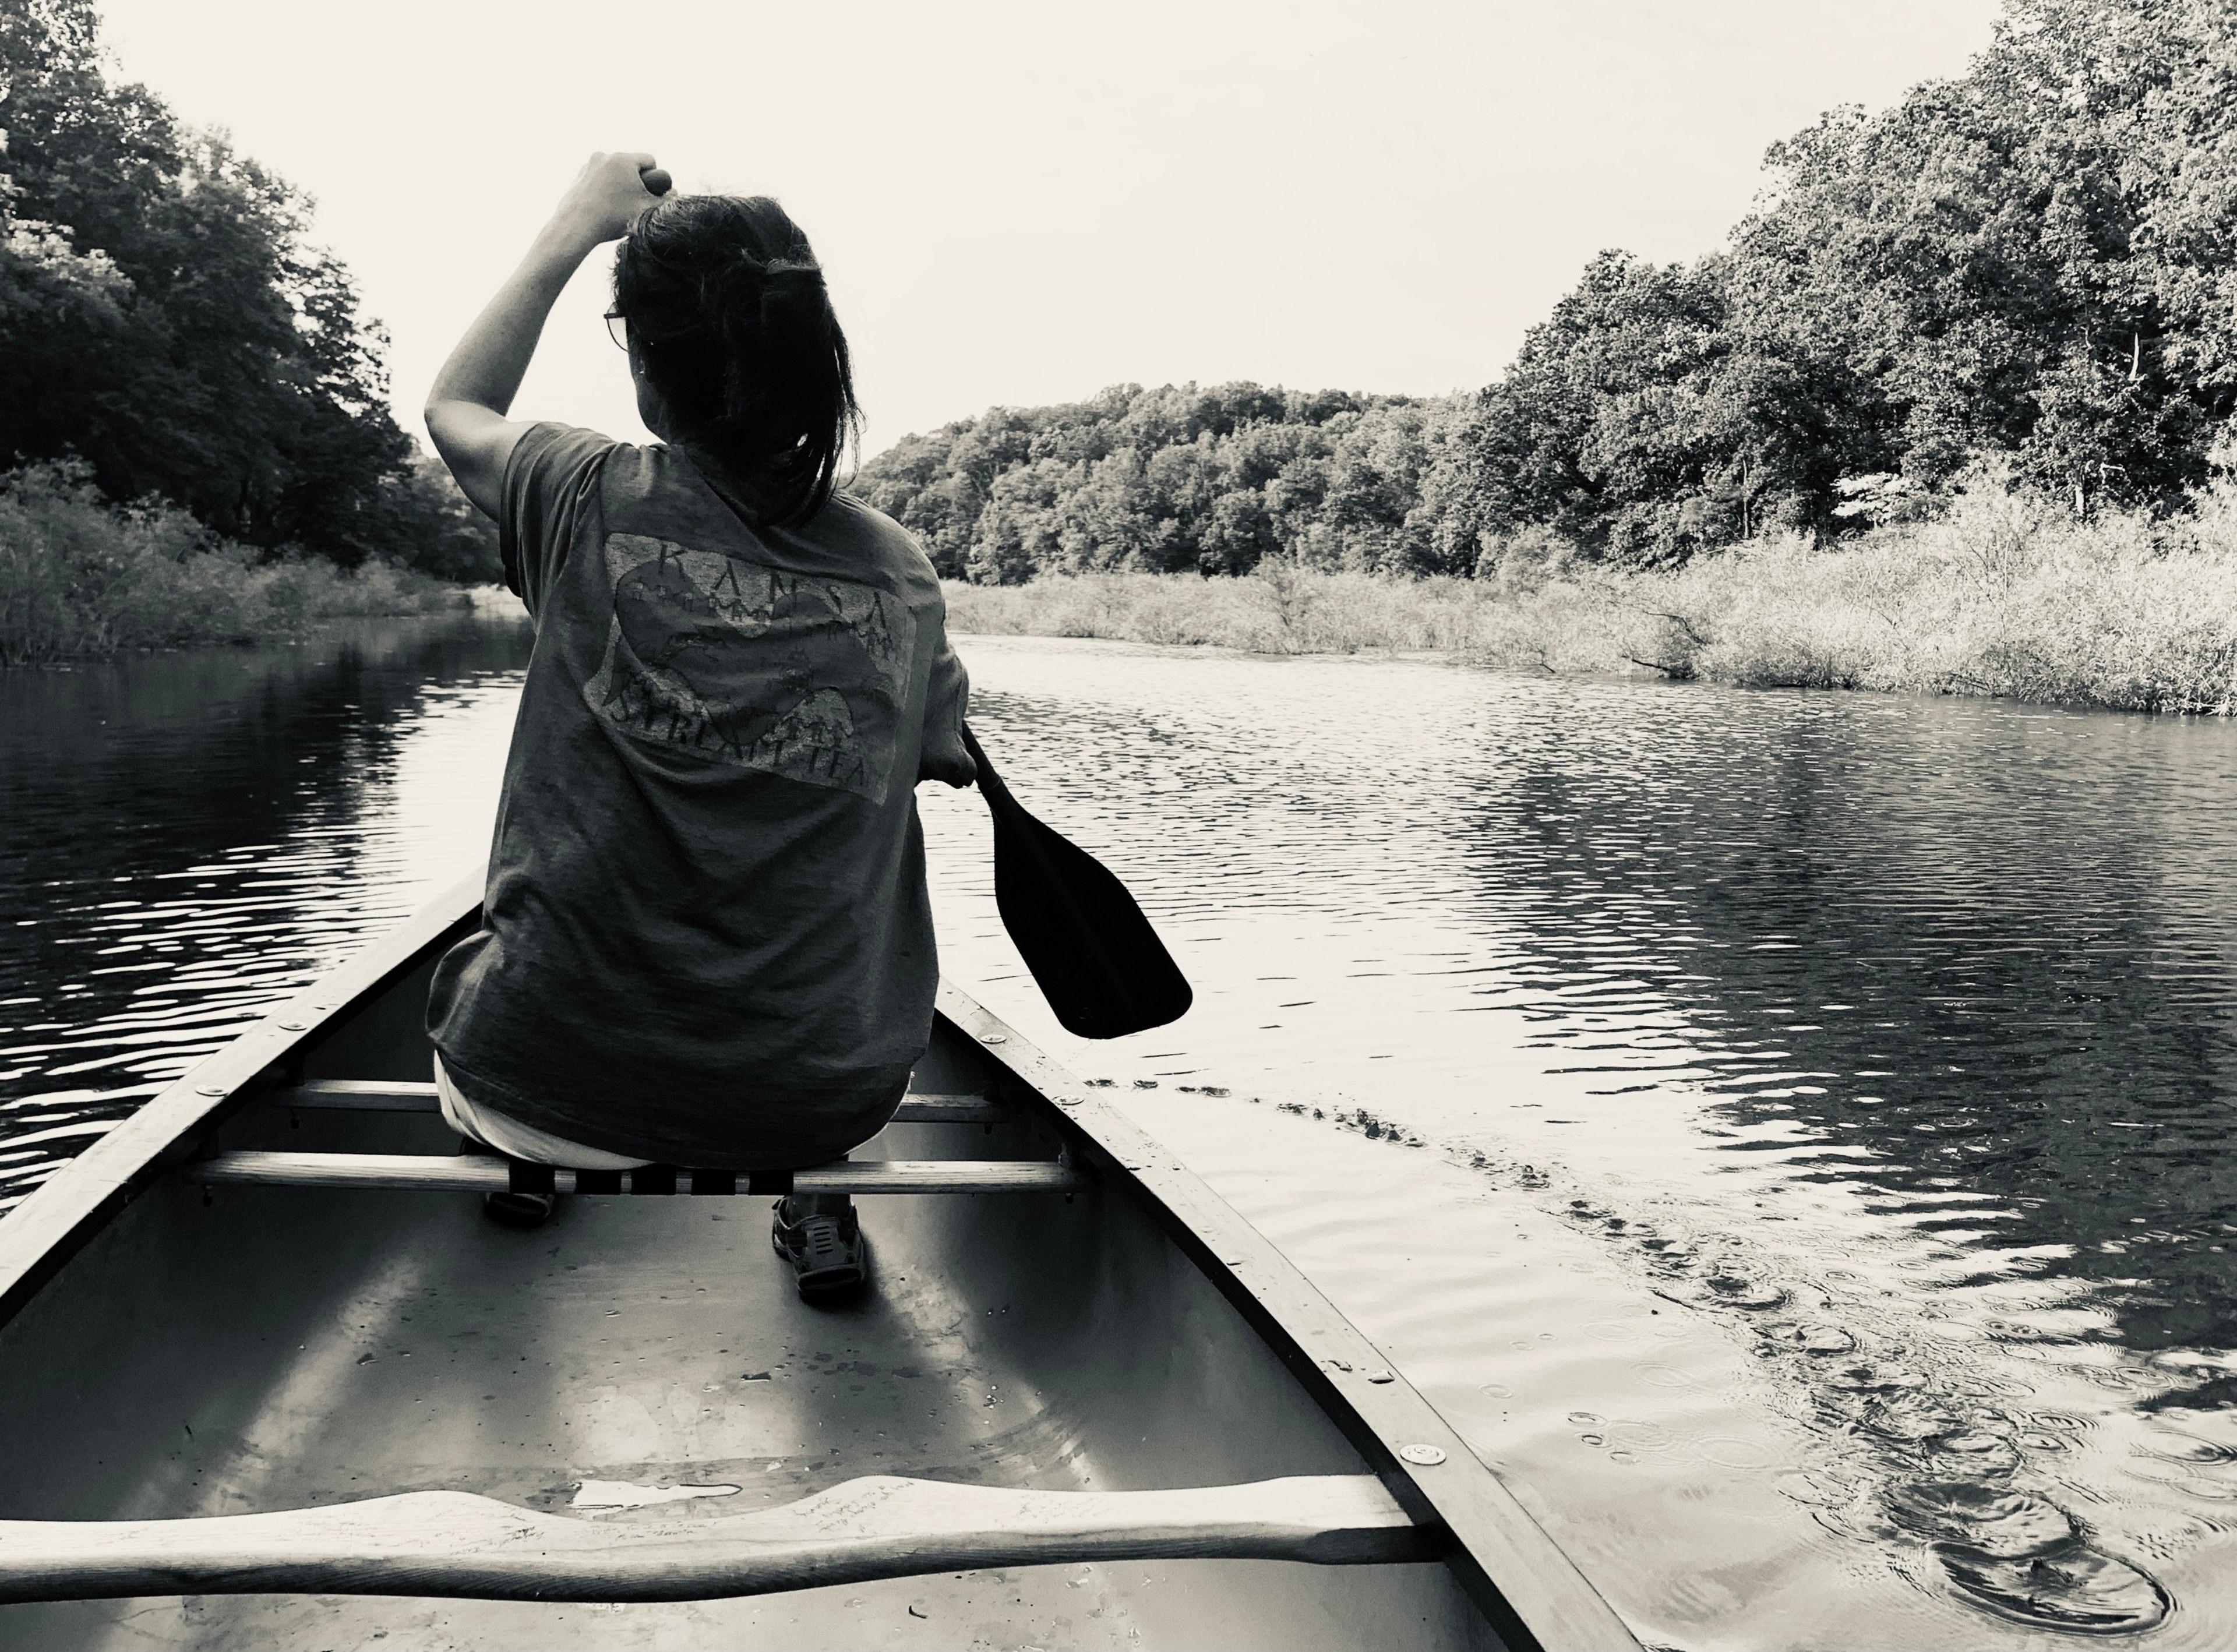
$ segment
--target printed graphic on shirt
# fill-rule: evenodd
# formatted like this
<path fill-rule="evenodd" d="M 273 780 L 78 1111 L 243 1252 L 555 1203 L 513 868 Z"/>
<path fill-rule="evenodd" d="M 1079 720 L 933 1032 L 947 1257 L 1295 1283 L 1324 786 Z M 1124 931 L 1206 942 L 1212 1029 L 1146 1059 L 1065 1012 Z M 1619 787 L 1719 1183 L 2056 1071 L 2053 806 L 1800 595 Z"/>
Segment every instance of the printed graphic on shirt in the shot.
<path fill-rule="evenodd" d="M 807 577 L 643 535 L 608 535 L 604 552 L 612 593 L 612 620 L 604 659 L 582 691 L 593 712 L 628 734 L 713 760 L 884 801 L 889 782 L 896 730 L 907 690 L 915 621 L 904 602 L 872 586 L 825 577 Z"/>

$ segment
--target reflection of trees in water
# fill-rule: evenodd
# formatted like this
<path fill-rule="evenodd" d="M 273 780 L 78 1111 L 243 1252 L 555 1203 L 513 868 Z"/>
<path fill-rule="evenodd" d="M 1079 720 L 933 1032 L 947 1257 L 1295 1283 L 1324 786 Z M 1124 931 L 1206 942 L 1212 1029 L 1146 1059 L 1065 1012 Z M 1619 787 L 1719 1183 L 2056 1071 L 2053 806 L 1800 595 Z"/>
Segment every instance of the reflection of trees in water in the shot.
<path fill-rule="evenodd" d="M 274 800 L 298 796 L 304 775 L 272 763 L 282 747 L 290 763 L 314 767 L 351 748 L 377 757 L 394 743 L 394 717 L 427 686 L 525 664 L 527 627 L 464 616 L 431 620 L 368 622 L 299 646 L 254 650 L 201 649 L 51 671 L 23 671 L 0 676 L 0 808 L 10 829 L 0 846 L 0 875 L 14 886 L 28 867 L 45 863 L 76 869 L 87 852 L 104 853 L 89 829 L 98 821 L 160 819 L 178 841 L 222 848 L 240 840 L 221 821 L 271 823 Z M 185 816 L 169 804 L 184 797 L 197 807 Z M 63 832 L 41 829 L 50 816 L 66 823 Z M 128 862 L 118 872 L 148 869 Z"/>
<path fill-rule="evenodd" d="M 1779 714 L 1783 696 L 1721 740 L 1638 738 L 1624 762 L 1603 750 L 1508 750 L 1475 847 L 1507 932 L 1553 986 L 1614 961 L 1684 1017 L 1683 1044 L 1737 1126 L 1802 1125 L 1872 1154 L 1839 1171 L 1913 1204 L 1912 1227 L 1937 1225 L 1922 1206 L 1962 1191 L 1996 1199 L 2009 1213 L 1983 1247 L 2073 1247 L 2025 1265 L 2089 1284 L 2119 1323 L 2114 1339 L 2136 1351 L 2237 1347 L 2228 1244 L 2237 1244 L 2237 1180 L 2223 1134 L 2233 1094 L 2230 1006 L 2237 979 L 2237 915 L 2215 886 L 2233 788 L 2226 730 L 2132 719 L 2042 717 L 1993 708 L 1912 707 L 1901 716 Z M 1551 998 L 1550 1041 L 1575 1041 L 1578 1004 Z M 2227 1404 L 2226 1379 L 2168 1398 L 2170 1404 Z"/>
<path fill-rule="evenodd" d="M 385 777 L 415 721 L 406 714 L 430 685 L 463 684 L 525 664 L 526 627 L 465 618 L 360 624 L 303 647 L 250 651 L 205 650 L 0 679 L 0 893 L 10 921 L 1 932 L 0 1074 L 0 1200 L 17 1197 L 233 1028 L 252 1006 L 299 983 L 364 927 L 388 918 L 358 871 L 365 856 L 364 793 Z"/>

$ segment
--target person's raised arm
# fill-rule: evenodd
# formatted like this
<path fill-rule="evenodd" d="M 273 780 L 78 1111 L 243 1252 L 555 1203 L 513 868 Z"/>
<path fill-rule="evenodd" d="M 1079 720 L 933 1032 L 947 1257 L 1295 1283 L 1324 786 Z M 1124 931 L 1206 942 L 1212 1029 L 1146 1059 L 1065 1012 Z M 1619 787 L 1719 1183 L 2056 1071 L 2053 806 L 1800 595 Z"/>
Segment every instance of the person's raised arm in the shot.
<path fill-rule="evenodd" d="M 506 417 L 533 354 L 551 306 L 585 256 L 599 244 L 620 238 L 657 196 L 646 183 L 664 184 L 650 155 L 637 153 L 593 154 L 521 262 L 467 330 L 437 375 L 424 412 L 432 444 L 471 501 L 494 518 L 500 513 L 505 461 L 527 426 Z"/>

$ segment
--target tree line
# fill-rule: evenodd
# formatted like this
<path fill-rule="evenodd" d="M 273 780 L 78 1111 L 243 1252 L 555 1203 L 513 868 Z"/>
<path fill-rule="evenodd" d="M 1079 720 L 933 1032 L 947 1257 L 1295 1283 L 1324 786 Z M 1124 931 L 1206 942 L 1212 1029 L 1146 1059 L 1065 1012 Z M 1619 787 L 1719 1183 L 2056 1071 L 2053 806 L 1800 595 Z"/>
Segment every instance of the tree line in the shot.
<path fill-rule="evenodd" d="M 2237 13 L 2223 0 L 2009 0 L 1991 44 L 1963 76 L 1921 86 L 1881 113 L 1839 109 L 1768 152 L 1769 187 L 1720 250 L 1667 267 L 1613 250 L 1596 257 L 1495 383 L 1469 396 L 1428 399 L 1232 386 L 1115 387 L 1079 404 L 990 412 L 903 441 L 863 465 L 855 488 L 920 533 L 947 574 L 1010 583 L 1046 568 L 1245 572 L 1270 553 L 1325 567 L 1471 574 L 1572 555 L 1652 569 L 1778 529 L 1823 538 L 1934 506 L 1984 462 L 2087 514 L 2107 506 L 2174 512 L 2237 451 Z M 154 93 L 107 76 L 92 0 L 11 0 L 0 29 L 0 466 L 67 459 L 115 501 L 163 498 L 234 542 L 473 578 L 495 573 L 494 535 L 388 411 L 384 338 L 338 259 L 307 241 L 308 200 L 223 138 L 181 123 Z"/>
<path fill-rule="evenodd" d="M 214 132 L 187 126 L 147 87 L 113 82 L 105 70 L 93 0 L 10 0 L 0 11 L 0 465 L 60 461 L 83 468 L 112 501 L 168 500 L 223 539 L 269 552 L 306 551 L 347 567 L 378 559 L 450 578 L 486 579 L 498 575 L 493 530 L 464 501 L 444 469 L 403 433 L 388 409 L 384 333 L 365 315 L 347 268 L 307 238 L 309 199 Z"/>
<path fill-rule="evenodd" d="M 1083 403 L 1024 409 L 1002 408 L 901 442 L 862 467 L 854 491 L 917 532 L 944 575 L 1013 584 L 1039 572 L 1115 568 L 1246 573 L 1266 554 L 1293 551 L 1324 565 L 1423 572 L 1438 565 L 1432 521 L 1424 506 L 1425 475 L 1456 427 L 1449 406 L 1404 398 L 1297 393 L 1242 384 L 1211 387 L 1117 386 Z"/>
<path fill-rule="evenodd" d="M 992 582 L 1099 567 L 1242 572 L 1271 552 L 1326 566 L 1468 574 L 1558 554 L 1653 569 L 1778 529 L 1820 538 L 1934 507 L 1962 478 L 1984 465 L 2086 515 L 2106 506 L 2174 512 L 2237 452 L 2237 13 L 2224 0 L 2009 0 L 1990 45 L 1962 76 L 1922 85 L 1880 114 L 1841 108 L 1769 150 L 1769 187 L 1719 251 L 1673 266 L 1607 251 L 1525 340 L 1503 377 L 1474 395 L 1429 400 L 1224 386 L 1112 389 L 1078 405 L 991 412 L 903 441 L 864 466 L 856 490 L 921 533 L 945 573 Z"/>

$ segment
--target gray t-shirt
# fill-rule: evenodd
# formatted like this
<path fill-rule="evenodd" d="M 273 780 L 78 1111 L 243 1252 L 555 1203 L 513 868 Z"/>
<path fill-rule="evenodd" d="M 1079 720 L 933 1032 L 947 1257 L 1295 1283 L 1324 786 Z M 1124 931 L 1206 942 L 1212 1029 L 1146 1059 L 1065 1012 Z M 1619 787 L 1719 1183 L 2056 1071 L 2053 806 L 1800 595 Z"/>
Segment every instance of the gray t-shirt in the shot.
<path fill-rule="evenodd" d="M 719 476 L 671 447 L 626 446 L 584 430 L 544 422 L 525 433 L 506 463 L 500 530 L 508 583 L 527 604 L 537 630 L 502 790 L 482 927 L 439 961 L 430 995 L 429 1031 L 455 1081 L 475 1100 L 566 1139 L 635 1157 L 713 1166 L 790 1168 L 835 1158 L 884 1125 L 927 1043 L 938 972 L 914 788 L 922 776 L 967 785 L 973 769 L 960 742 L 967 681 L 945 637 L 942 595 L 929 560 L 906 530 L 843 492 L 799 529 L 749 527 Z"/>

